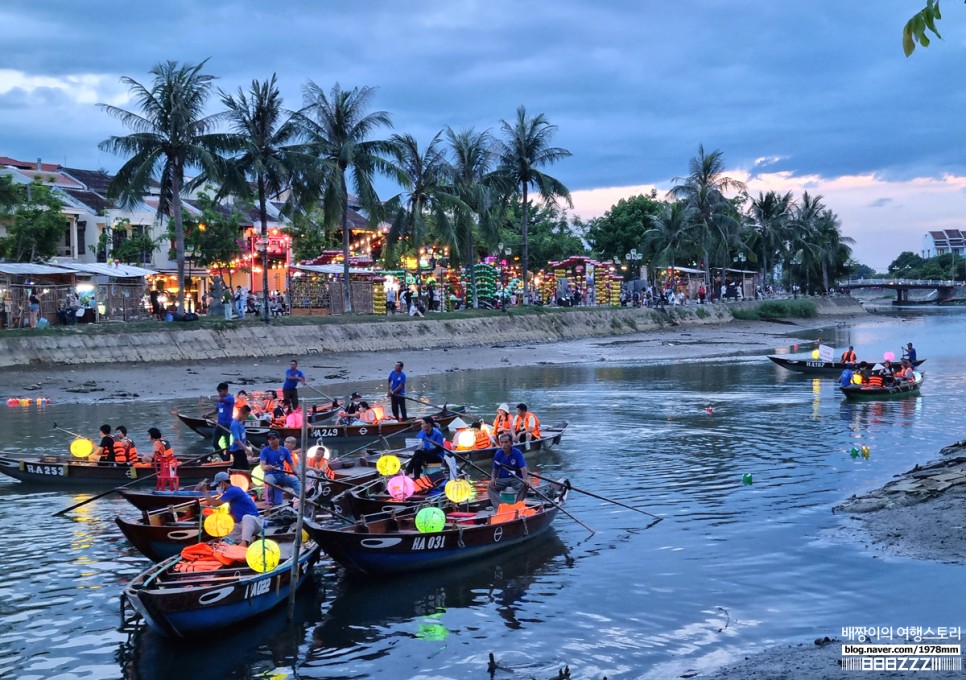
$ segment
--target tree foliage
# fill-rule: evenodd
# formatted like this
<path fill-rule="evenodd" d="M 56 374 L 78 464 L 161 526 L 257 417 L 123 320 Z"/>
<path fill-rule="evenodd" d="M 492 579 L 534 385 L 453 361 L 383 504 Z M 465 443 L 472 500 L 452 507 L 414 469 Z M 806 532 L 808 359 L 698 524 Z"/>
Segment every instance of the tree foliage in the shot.
<path fill-rule="evenodd" d="M 936 27 L 936 22 L 942 18 L 940 13 L 939 0 L 927 0 L 926 6 L 910 18 L 903 28 L 902 43 L 904 53 L 908 57 L 914 52 L 917 43 L 923 47 L 928 47 L 931 41 L 927 33 L 932 33 L 936 38 L 943 39 Z"/>
<path fill-rule="evenodd" d="M 8 203 L 7 236 L 0 240 L 0 254 L 7 259 L 18 262 L 39 262 L 44 261 L 58 254 L 67 224 L 61 212 L 63 205 L 51 187 L 37 179 L 29 184 L 15 185 L 11 183 L 4 191 L 13 203 Z"/>
<path fill-rule="evenodd" d="M 631 249 L 644 251 L 646 232 L 654 227 L 655 221 L 661 214 L 667 204 L 657 199 L 657 192 L 653 190 L 647 195 L 639 195 L 619 201 L 601 217 L 590 220 L 587 227 L 587 240 L 596 255 L 602 259 L 623 258 Z"/>

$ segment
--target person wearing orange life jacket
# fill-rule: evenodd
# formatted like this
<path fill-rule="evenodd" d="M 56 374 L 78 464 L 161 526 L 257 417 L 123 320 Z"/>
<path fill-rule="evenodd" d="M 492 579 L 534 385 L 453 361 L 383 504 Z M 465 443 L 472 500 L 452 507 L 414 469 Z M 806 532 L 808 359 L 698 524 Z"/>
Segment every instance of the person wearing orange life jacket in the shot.
<path fill-rule="evenodd" d="M 539 439 L 541 436 L 539 426 L 539 420 L 535 414 L 529 412 L 526 404 L 521 403 L 516 406 L 517 414 L 514 418 L 512 426 L 516 442 L 521 442 L 528 443 L 534 439 Z"/>
<path fill-rule="evenodd" d="M 505 432 L 513 434 L 513 427 L 512 418 L 509 412 L 509 406 L 505 403 L 501 403 L 497 408 L 497 413 L 494 419 L 492 430 L 494 437 L 498 437 L 500 433 Z"/>
<path fill-rule="evenodd" d="M 240 390 L 235 397 L 233 410 L 232 414 L 234 418 L 237 418 L 239 414 L 239 410 L 241 406 L 249 405 L 249 398 L 247 392 L 244 390 Z"/>
<path fill-rule="evenodd" d="M 151 427 L 147 432 L 152 444 L 152 453 L 155 470 L 160 471 L 165 464 L 171 472 L 171 476 L 176 476 L 178 461 L 167 439 L 162 437 L 159 428 Z"/>
<path fill-rule="evenodd" d="M 897 378 L 911 381 L 915 379 L 914 371 L 910 362 L 908 359 L 903 359 L 901 363 L 901 370 L 896 375 Z"/>
<path fill-rule="evenodd" d="M 118 463 L 134 464 L 139 462 L 139 458 L 137 449 L 133 442 L 127 435 L 127 430 L 125 426 L 121 425 L 116 427 L 114 439 L 115 441 L 115 458 Z"/>
<path fill-rule="evenodd" d="M 290 474 L 297 475 L 299 474 L 299 459 L 300 453 L 298 447 L 298 443 L 295 437 L 290 437 L 285 438 L 284 445 L 292 454 L 292 464 L 290 465 L 288 461 L 284 461 L 283 466 L 286 471 Z"/>
<path fill-rule="evenodd" d="M 368 402 L 362 401 L 360 403 L 360 407 L 356 414 L 359 422 L 365 425 L 375 425 L 377 422 L 377 414 L 375 410 L 369 406 Z"/>
<path fill-rule="evenodd" d="M 314 456 L 307 459 L 307 466 L 323 474 L 329 479 L 335 479 L 335 474 L 330 465 L 327 456 L 328 452 L 326 448 L 322 446 L 318 446 Z"/>
<path fill-rule="evenodd" d="M 854 350 L 854 347 L 850 345 L 846 351 L 844 351 L 841 357 L 841 363 L 856 363 L 856 354 Z"/>
<path fill-rule="evenodd" d="M 474 421 L 469 427 L 458 431 L 454 436 L 453 441 L 456 450 L 466 451 L 470 450 L 491 448 L 492 444 L 489 433 L 484 429 L 482 421 Z"/>

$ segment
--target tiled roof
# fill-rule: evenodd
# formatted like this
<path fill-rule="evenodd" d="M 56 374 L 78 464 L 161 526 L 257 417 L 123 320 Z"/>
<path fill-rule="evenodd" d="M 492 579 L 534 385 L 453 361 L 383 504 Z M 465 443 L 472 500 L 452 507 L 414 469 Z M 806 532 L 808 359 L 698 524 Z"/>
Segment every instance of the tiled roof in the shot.
<path fill-rule="evenodd" d="M 14 167 L 20 169 L 37 169 L 37 165 L 36 161 L 22 161 L 4 156 L 0 156 L 0 165 Z M 41 162 L 41 171 L 48 172 L 56 172 L 60 167 L 58 164 L 50 164 Z"/>
<path fill-rule="evenodd" d="M 73 189 L 65 188 L 61 190 L 90 209 L 93 214 L 98 214 L 107 209 L 108 205 L 106 199 L 101 195 L 92 191 L 79 190 Z"/>
<path fill-rule="evenodd" d="M 86 186 L 90 190 L 106 195 L 113 177 L 102 171 L 95 171 L 71 168 L 62 168 L 63 172 Z"/>

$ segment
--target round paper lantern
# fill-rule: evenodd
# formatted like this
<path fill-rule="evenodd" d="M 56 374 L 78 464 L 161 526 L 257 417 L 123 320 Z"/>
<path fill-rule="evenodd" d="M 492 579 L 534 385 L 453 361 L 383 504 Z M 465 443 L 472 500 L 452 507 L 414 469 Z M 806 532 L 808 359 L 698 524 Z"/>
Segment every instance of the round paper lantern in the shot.
<path fill-rule="evenodd" d="M 230 473 L 230 481 L 232 485 L 242 488 L 244 491 L 248 491 L 250 487 L 250 476 L 242 473 Z"/>
<path fill-rule="evenodd" d="M 445 486 L 445 494 L 448 499 L 455 503 L 462 503 L 468 500 L 473 490 L 469 482 L 464 479 L 458 479 L 447 482 Z"/>
<path fill-rule="evenodd" d="M 811 357 L 814 359 L 819 359 L 820 354 L 818 349 L 816 349 L 811 352 Z"/>
<path fill-rule="evenodd" d="M 407 476 L 403 475 L 397 475 L 389 480 L 386 487 L 388 493 L 395 501 L 404 500 L 412 496 L 415 491 L 415 484 L 413 480 Z"/>
<path fill-rule="evenodd" d="M 251 472 L 251 482 L 252 486 L 257 487 L 263 486 L 264 482 L 264 471 L 260 465 L 256 465 L 256 466 Z"/>
<path fill-rule="evenodd" d="M 861 385 L 862 383 L 862 376 L 859 374 L 854 374 L 852 378 L 852 383 L 857 385 Z"/>
<path fill-rule="evenodd" d="M 380 457 L 377 462 L 376 466 L 379 473 L 384 476 L 390 476 L 395 474 L 401 469 L 401 463 L 399 458 L 394 455 L 388 454 Z"/>
<path fill-rule="evenodd" d="M 883 356 L 884 360 L 889 361 L 894 361 L 895 357 L 894 353 L 890 351 L 886 351 Z"/>
<path fill-rule="evenodd" d="M 440 531 L 444 528 L 446 520 L 445 514 L 442 509 L 435 507 L 428 507 L 420 510 L 415 517 L 416 528 L 423 533 L 435 533 Z"/>
<path fill-rule="evenodd" d="M 211 536 L 220 538 L 228 535 L 234 528 L 235 523 L 230 514 L 226 514 L 219 512 L 215 512 L 207 517 L 204 521 L 204 530 Z M 228 507 L 226 503 L 224 507 Z"/>
<path fill-rule="evenodd" d="M 246 552 L 246 561 L 249 567 L 255 571 L 261 573 L 275 569 L 279 564 L 281 556 L 281 552 L 277 543 L 269 539 L 260 539 L 253 542 L 248 548 Z"/>
<path fill-rule="evenodd" d="M 70 452 L 74 457 L 85 458 L 89 456 L 93 451 L 93 443 L 91 440 L 82 438 L 76 438 L 70 445 Z"/>
<path fill-rule="evenodd" d="M 475 448 L 476 438 L 475 432 L 468 428 L 466 428 L 458 432 L 456 439 L 457 447 L 462 450 L 469 450 Z"/>

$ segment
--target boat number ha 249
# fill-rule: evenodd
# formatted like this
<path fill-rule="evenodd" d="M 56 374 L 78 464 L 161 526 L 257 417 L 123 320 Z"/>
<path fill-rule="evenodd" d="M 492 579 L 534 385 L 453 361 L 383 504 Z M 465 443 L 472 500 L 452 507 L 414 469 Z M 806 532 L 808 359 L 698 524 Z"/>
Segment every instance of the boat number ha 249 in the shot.
<path fill-rule="evenodd" d="M 412 550 L 432 550 L 442 548 L 445 542 L 445 535 L 439 534 L 441 535 L 420 536 L 415 538 L 413 542 Z"/>
<path fill-rule="evenodd" d="M 339 428 L 318 428 L 313 430 L 312 437 L 318 437 L 322 438 L 327 437 L 335 437 L 339 436 Z"/>
<path fill-rule="evenodd" d="M 44 465 L 25 463 L 25 471 L 29 473 L 50 476 L 66 476 L 66 471 L 64 466 L 54 465 Z"/>

